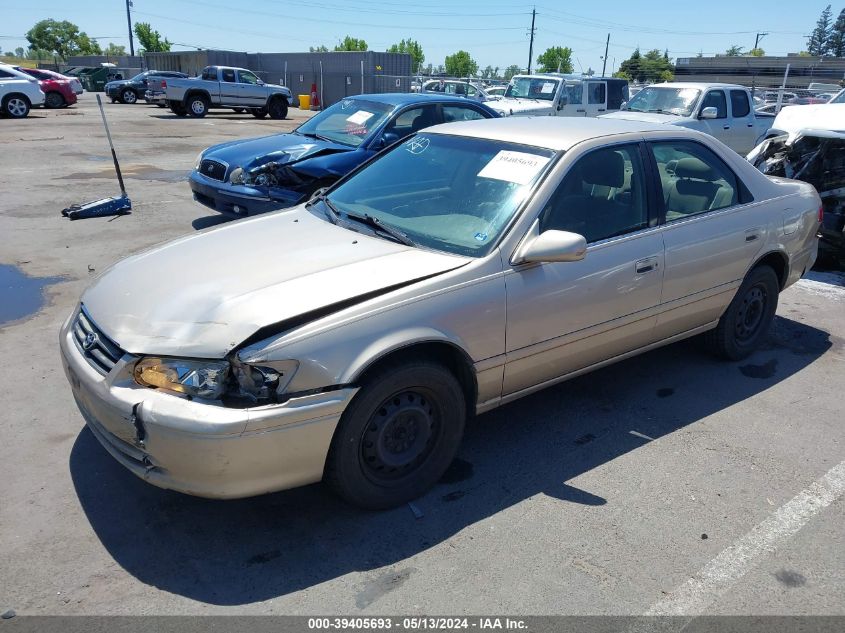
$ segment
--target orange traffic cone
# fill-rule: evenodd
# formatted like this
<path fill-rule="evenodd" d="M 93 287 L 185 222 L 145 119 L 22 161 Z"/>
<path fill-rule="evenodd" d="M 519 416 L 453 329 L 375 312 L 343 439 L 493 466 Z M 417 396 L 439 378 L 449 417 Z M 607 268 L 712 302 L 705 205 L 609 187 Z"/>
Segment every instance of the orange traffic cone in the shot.
<path fill-rule="evenodd" d="M 312 83 L 311 89 L 310 102 L 311 110 L 320 110 L 320 103 L 317 91 L 317 83 Z"/>

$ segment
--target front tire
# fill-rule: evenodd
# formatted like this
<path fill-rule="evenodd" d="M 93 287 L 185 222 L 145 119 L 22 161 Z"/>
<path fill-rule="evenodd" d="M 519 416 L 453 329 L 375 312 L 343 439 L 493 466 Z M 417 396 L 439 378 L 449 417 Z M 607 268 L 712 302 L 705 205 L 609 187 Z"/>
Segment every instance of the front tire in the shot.
<path fill-rule="evenodd" d="M 45 107 L 48 108 L 53 109 L 65 107 L 67 105 L 66 101 L 64 97 L 61 93 L 55 91 L 51 91 L 46 94 L 45 99 Z"/>
<path fill-rule="evenodd" d="M 286 118 L 288 113 L 288 105 L 287 100 L 282 97 L 276 97 L 270 101 L 268 108 L 271 119 L 281 120 Z"/>
<path fill-rule="evenodd" d="M 29 100 L 26 96 L 18 94 L 14 94 L 7 97 L 2 104 L 2 112 L 13 118 L 25 118 L 29 113 L 31 108 L 31 104 Z"/>
<path fill-rule="evenodd" d="M 368 509 L 381 509 L 394 507 L 420 496 L 438 481 L 454 459 L 462 438 L 466 416 L 466 402 L 460 383 L 448 369 L 437 363 L 426 360 L 406 363 L 387 365 L 367 379 L 344 413 L 333 438 L 326 465 L 325 480 L 339 496 L 351 504 Z"/>
<path fill-rule="evenodd" d="M 208 112 L 210 104 L 207 98 L 203 95 L 194 95 L 189 97 L 186 108 L 189 115 L 196 118 L 204 118 Z"/>
<path fill-rule="evenodd" d="M 749 272 L 715 329 L 708 331 L 704 338 L 709 348 L 722 358 L 734 361 L 744 359 L 756 350 L 762 342 L 768 332 L 777 308 L 779 289 L 779 280 L 773 269 L 767 265 L 759 265 Z"/>
<path fill-rule="evenodd" d="M 122 91 L 120 95 L 120 101 L 125 104 L 135 104 L 138 99 L 137 95 L 133 89 L 127 88 Z"/>

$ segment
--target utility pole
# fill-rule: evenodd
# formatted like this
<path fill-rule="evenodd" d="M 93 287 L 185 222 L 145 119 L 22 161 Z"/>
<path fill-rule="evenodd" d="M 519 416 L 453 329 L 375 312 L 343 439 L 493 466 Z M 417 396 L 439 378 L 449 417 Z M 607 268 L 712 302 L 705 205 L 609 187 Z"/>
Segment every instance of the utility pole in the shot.
<path fill-rule="evenodd" d="M 608 33 L 606 43 L 606 47 L 604 56 L 603 61 L 602 77 L 604 77 L 605 76 L 606 64 L 608 53 L 609 45 L 610 33 Z"/>
<path fill-rule="evenodd" d="M 754 49 L 751 50 L 753 50 L 758 48 L 759 41 L 764 37 L 769 34 L 768 32 L 765 32 L 761 33 L 757 33 L 755 38 L 755 42 Z"/>
<path fill-rule="evenodd" d="M 134 47 L 133 34 L 131 20 L 130 11 L 130 7 L 132 4 L 131 0 L 126 0 L 126 7 L 128 30 L 129 34 L 130 56 L 134 56 Z"/>
<path fill-rule="evenodd" d="M 533 53 L 533 46 L 535 31 L 535 23 L 536 9 L 532 9 L 532 20 L 530 34 L 529 58 L 528 60 L 527 73 L 531 75 L 531 69 Z"/>

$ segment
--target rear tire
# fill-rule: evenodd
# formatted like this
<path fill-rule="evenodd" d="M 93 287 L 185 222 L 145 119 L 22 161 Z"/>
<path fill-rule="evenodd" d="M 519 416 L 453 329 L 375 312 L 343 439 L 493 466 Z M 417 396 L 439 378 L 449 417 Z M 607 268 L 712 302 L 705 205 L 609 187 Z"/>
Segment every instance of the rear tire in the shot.
<path fill-rule="evenodd" d="M 267 108 L 251 108 L 250 113 L 256 118 L 260 119 L 265 118 L 268 114 Z"/>
<path fill-rule="evenodd" d="M 773 269 L 767 265 L 760 265 L 751 270 L 747 275 L 727 309 L 720 319 L 717 327 L 705 334 L 705 342 L 710 349 L 720 357 L 730 360 L 742 360 L 755 351 L 763 341 L 769 329 L 777 308 L 779 289 L 779 280 Z"/>
<path fill-rule="evenodd" d="M 341 498 L 354 505 L 370 509 L 390 508 L 409 501 L 423 494 L 437 482 L 455 458 L 462 438 L 466 416 L 466 402 L 460 383 L 448 369 L 435 362 L 421 360 L 413 362 L 387 365 L 370 376 L 344 412 L 334 435 L 327 460 L 324 479 Z"/>
<path fill-rule="evenodd" d="M 286 119 L 288 112 L 288 105 L 287 100 L 282 97 L 275 97 L 270 102 L 268 108 L 269 114 L 272 119 L 279 120 Z"/>
<path fill-rule="evenodd" d="M 128 104 L 134 104 L 138 102 L 138 97 L 134 90 L 127 88 L 122 91 L 120 95 L 120 99 L 121 103 Z"/>
<path fill-rule="evenodd" d="M 191 116 L 197 118 L 204 118 L 208 112 L 210 105 L 207 97 L 198 93 L 189 97 L 186 104 L 187 113 Z"/>
<path fill-rule="evenodd" d="M 51 91 L 46 94 L 45 99 L 45 107 L 53 109 L 65 107 L 67 103 L 64 97 L 61 93 L 55 91 Z"/>
<path fill-rule="evenodd" d="M 2 103 L 2 112 L 7 115 L 13 118 L 25 118 L 29 113 L 31 108 L 31 104 L 29 100 L 25 95 L 17 94 L 13 94 L 7 96 Z"/>

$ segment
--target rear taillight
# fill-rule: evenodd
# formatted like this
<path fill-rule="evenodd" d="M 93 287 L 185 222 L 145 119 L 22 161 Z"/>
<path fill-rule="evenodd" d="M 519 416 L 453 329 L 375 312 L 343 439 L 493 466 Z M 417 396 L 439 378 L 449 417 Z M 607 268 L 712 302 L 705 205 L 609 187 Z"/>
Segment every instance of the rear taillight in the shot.
<path fill-rule="evenodd" d="M 166 81 L 164 80 L 162 80 L 161 85 L 162 88 L 166 88 L 167 86 Z"/>
<path fill-rule="evenodd" d="M 824 213 L 824 209 L 823 205 L 820 205 L 818 209 L 818 222 L 821 223 L 823 222 Z"/>

